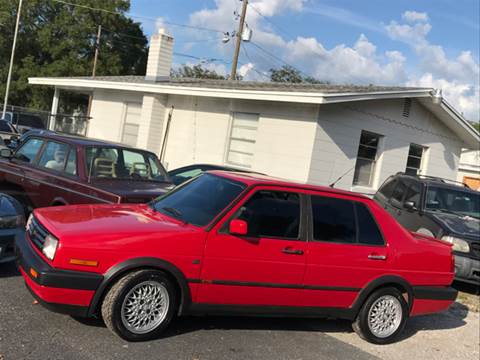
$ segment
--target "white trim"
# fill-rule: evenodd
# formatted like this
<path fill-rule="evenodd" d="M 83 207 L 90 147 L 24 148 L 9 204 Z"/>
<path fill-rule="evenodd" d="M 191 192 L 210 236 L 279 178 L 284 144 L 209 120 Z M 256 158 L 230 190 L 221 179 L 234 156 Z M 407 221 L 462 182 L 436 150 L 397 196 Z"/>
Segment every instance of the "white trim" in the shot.
<path fill-rule="evenodd" d="M 258 90 L 213 88 L 202 87 L 178 86 L 166 85 L 159 83 L 145 83 L 123 82 L 98 80 L 67 78 L 29 78 L 29 84 L 36 85 L 45 85 L 69 88 L 81 88 L 90 90 L 94 88 L 153 93 L 207 97 L 258 100 L 281 102 L 288 102 L 320 104 L 380 99 L 390 99 L 408 97 L 429 97 L 431 89 L 416 89 L 389 91 L 380 92 L 376 91 L 369 92 L 341 93 L 332 93 L 310 92 Z"/>

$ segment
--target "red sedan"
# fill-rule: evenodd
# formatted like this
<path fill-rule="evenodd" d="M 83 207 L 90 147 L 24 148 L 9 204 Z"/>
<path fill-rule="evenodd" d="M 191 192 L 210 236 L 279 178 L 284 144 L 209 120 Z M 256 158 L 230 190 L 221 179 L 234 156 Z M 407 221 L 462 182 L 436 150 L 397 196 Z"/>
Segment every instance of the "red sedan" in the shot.
<path fill-rule="evenodd" d="M 449 287 L 455 273 L 450 243 L 408 232 L 371 199 L 353 193 L 321 187 L 297 184 L 257 175 L 213 171 L 195 178 L 148 204 L 83 205 L 35 210 L 27 225 L 27 236 L 17 243 L 18 264 L 29 290 L 38 301 L 51 310 L 79 316 L 102 316 L 108 328 L 126 340 L 139 341 L 157 337 L 177 315 L 202 314 L 229 314 L 350 318 L 356 333 L 372 343 L 387 343 L 393 341 L 403 329 L 409 316 L 436 312 L 446 309 L 456 297 L 456 291 Z"/>

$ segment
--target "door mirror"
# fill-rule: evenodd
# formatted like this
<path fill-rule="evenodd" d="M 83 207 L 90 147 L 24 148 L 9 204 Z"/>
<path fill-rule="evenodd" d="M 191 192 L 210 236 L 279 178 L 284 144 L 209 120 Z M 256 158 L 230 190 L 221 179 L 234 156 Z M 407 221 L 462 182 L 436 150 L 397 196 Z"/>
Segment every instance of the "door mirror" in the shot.
<path fill-rule="evenodd" d="M 246 236 L 248 232 L 248 225 L 246 221 L 238 219 L 235 219 L 230 222 L 229 229 L 229 233 L 233 235 Z"/>
<path fill-rule="evenodd" d="M 6 158 L 10 159 L 13 155 L 13 153 L 11 149 L 5 148 L 0 150 L 0 157 L 5 158 Z"/>
<path fill-rule="evenodd" d="M 418 209 L 416 207 L 415 205 L 415 202 L 411 201 L 406 201 L 403 206 L 405 209 L 413 211 Z"/>

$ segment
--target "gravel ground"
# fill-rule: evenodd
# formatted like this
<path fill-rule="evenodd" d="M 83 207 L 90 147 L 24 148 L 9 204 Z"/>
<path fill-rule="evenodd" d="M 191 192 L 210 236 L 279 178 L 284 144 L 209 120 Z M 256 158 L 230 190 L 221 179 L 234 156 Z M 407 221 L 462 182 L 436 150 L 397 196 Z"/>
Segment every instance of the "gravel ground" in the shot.
<path fill-rule="evenodd" d="M 170 359 L 178 360 L 245 359 L 279 360 L 284 359 L 314 360 L 329 359 L 422 359 L 479 359 L 479 314 L 468 311 L 467 307 L 457 303 L 449 311 L 439 314 L 414 318 L 409 320 L 404 336 L 399 343 L 385 346 L 375 346 L 363 341 L 352 331 L 349 323 L 345 321 L 293 319 L 241 318 L 230 317 L 184 318 L 175 322 L 164 338 L 144 343 L 127 343 L 114 336 L 98 321 L 79 321 L 64 315 L 52 313 L 33 303 L 33 299 L 24 287 L 22 279 L 12 265 L 2 264 L 0 268 L 0 360 L 23 359 Z"/>

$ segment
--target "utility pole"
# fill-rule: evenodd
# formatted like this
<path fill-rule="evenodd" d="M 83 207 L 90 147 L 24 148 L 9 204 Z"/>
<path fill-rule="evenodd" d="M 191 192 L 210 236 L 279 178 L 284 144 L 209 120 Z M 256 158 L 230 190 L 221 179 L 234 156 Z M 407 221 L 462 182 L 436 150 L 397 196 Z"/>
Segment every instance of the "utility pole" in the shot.
<path fill-rule="evenodd" d="M 98 58 L 100 42 L 102 27 L 101 25 L 98 25 L 98 29 L 96 38 L 94 59 L 92 73 L 92 77 L 93 79 L 96 75 L 96 70 Z M 90 115 L 91 111 L 91 107 L 93 99 L 92 95 L 89 95 L 87 111 L 87 119 Z"/>
<path fill-rule="evenodd" d="M 10 61 L 5 92 L 5 96 L 4 100 L 2 116 L 1 119 L 5 119 L 9 95 L 9 91 L 11 79 L 12 72 L 16 45 L 18 30 L 20 20 L 22 4 L 23 0 L 20 0 L 19 2 L 16 21 L 15 30 L 13 41 Z"/>
<path fill-rule="evenodd" d="M 98 28 L 96 40 L 95 49 L 94 62 L 93 64 L 92 77 L 95 77 L 96 73 L 96 69 L 98 57 L 100 41 L 101 36 L 102 26 L 100 25 L 99 24 Z"/>
<path fill-rule="evenodd" d="M 236 36 L 237 36 L 235 50 L 233 59 L 230 80 L 235 80 L 236 79 L 236 75 L 239 55 L 243 32 L 246 15 L 247 8 L 248 4 L 248 0 L 243 0 L 243 4 L 242 11 L 240 19 L 239 26 Z"/>

